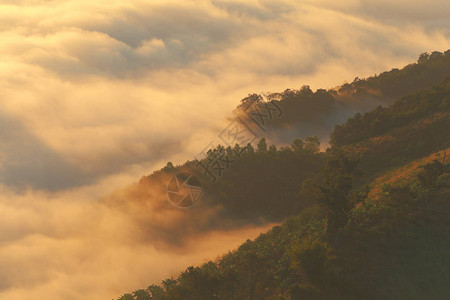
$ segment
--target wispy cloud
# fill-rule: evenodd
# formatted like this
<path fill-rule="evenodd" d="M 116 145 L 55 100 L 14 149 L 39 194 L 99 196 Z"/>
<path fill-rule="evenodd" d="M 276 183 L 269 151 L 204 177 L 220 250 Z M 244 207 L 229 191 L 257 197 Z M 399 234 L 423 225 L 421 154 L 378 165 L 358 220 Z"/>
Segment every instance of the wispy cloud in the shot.
<path fill-rule="evenodd" d="M 113 296 L 176 272 L 181 266 L 191 264 L 224 250 L 251 231 L 235 231 L 229 226 L 226 234 L 209 219 L 174 235 L 166 233 L 178 223 L 188 221 L 189 216 L 154 208 L 135 218 L 130 217 L 133 206 L 126 205 L 119 211 L 122 202 L 103 202 L 114 189 L 124 187 L 168 161 L 181 162 L 196 155 L 222 129 L 227 115 L 248 92 L 277 91 L 309 84 L 314 88 L 332 87 L 357 76 L 363 77 L 411 62 L 423 51 L 448 50 L 450 43 L 448 1 L 440 0 L 431 4 L 425 1 L 306 1 L 275 0 L 271 1 L 174 0 L 168 1 L 0 0 L 0 184 L 0 264 L 0 297 L 11 299 L 63 299 L 79 299 L 82 292 L 87 300 Z M 188 235 L 190 228 L 204 237 L 197 236 L 198 248 L 187 247 L 183 253 L 164 252 L 157 248 L 158 241 L 175 240 Z M 211 238 L 218 242 L 226 236 L 231 238 L 208 250 Z M 205 208 L 204 215 L 215 214 L 214 208 Z M 160 222 L 168 216 L 169 223 Z"/>

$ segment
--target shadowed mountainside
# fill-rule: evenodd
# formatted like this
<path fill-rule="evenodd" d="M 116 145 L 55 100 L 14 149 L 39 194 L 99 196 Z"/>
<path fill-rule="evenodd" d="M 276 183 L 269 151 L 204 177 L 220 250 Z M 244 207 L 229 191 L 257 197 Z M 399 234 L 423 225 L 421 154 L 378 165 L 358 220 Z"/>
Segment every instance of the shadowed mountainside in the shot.
<path fill-rule="evenodd" d="M 329 135 L 333 130 L 334 125 L 342 123 L 358 112 L 362 113 L 370 111 L 381 105 L 388 105 L 393 103 L 396 99 L 420 90 L 427 89 L 436 84 L 440 83 L 446 76 L 450 75 L 450 49 L 443 53 L 435 51 L 430 54 L 426 53 L 421 55 L 416 63 L 410 64 L 401 69 L 393 69 L 365 79 L 356 77 L 354 81 L 328 90 L 320 89 L 314 92 L 308 86 L 304 86 L 300 89 L 288 89 L 282 92 L 270 93 L 263 95 L 252 94 L 242 100 L 236 111 L 241 118 L 248 120 L 251 116 L 244 110 L 251 105 L 268 101 L 275 101 L 284 111 L 282 118 L 270 119 L 266 117 L 264 121 L 267 128 L 266 137 L 273 142 L 281 144 L 290 142 L 295 138 L 303 138 L 314 135 L 318 135 L 322 142 L 328 142 Z M 260 113 L 267 115 L 263 108 Z"/>
<path fill-rule="evenodd" d="M 236 169 L 223 177 L 214 187 L 226 199 L 234 196 L 233 187 L 238 192 L 245 186 L 238 183 L 249 181 L 252 188 L 260 188 L 264 192 L 244 194 L 242 201 L 256 204 L 266 192 L 276 188 L 277 194 L 269 194 L 267 203 L 257 213 L 270 215 L 271 209 L 276 212 L 275 217 L 288 216 L 297 201 L 299 213 L 252 241 L 248 240 L 238 248 L 215 261 L 211 261 L 199 267 L 189 267 L 176 278 L 165 279 L 160 286 L 156 285 L 121 296 L 120 300 L 171 299 L 375 299 L 446 299 L 449 293 L 448 278 L 450 271 L 450 225 L 448 216 L 450 212 L 450 168 L 446 154 L 450 149 L 450 80 L 447 78 L 439 84 L 401 98 L 387 108 L 380 107 L 366 114 L 357 114 L 344 124 L 337 126 L 331 136 L 331 147 L 325 153 L 319 153 L 317 139 L 308 139 L 309 144 L 298 140 L 289 147 L 270 151 L 265 143 L 260 141 L 257 151 L 250 147 L 236 164 Z M 241 219 L 250 216 L 244 211 L 254 206 L 226 200 L 223 204 L 231 214 L 239 211 Z M 277 177 L 286 184 L 279 189 L 270 183 L 275 178 L 262 171 L 266 162 L 270 166 L 267 170 L 278 170 Z M 311 163 L 308 172 L 297 173 L 296 181 L 287 179 L 307 162 Z M 170 166 L 142 180 L 151 180 L 152 176 L 181 169 Z M 182 168 L 188 168 L 196 162 L 188 162 Z M 279 205 L 286 206 L 286 210 L 279 210 Z M 248 179 L 245 170 L 251 175 Z"/>

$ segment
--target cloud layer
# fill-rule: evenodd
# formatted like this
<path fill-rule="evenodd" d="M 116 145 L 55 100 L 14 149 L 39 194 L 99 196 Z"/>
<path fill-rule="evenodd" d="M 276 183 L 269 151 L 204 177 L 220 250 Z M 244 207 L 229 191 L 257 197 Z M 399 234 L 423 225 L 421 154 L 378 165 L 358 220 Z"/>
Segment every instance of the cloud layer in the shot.
<path fill-rule="evenodd" d="M 57 194 L 32 191 L 19 194 L 0 188 L 1 245 L 0 250 L 1 279 L 0 288 L 0 297 L 6 299 L 110 299 L 128 291 L 149 285 L 169 276 L 174 276 L 190 264 L 201 264 L 238 245 L 240 241 L 253 237 L 269 228 L 270 224 L 238 227 L 230 221 L 217 219 L 217 209 L 200 206 L 188 211 L 181 211 L 173 207 L 156 192 L 157 188 L 132 186 L 98 202 L 91 193 L 105 188 L 99 185 Z"/>
<path fill-rule="evenodd" d="M 149 208 L 146 201 L 135 202 L 121 189 L 171 160 L 178 164 L 198 154 L 223 129 L 226 118 L 242 97 L 254 92 L 279 91 L 308 84 L 315 88 L 326 88 L 412 62 L 421 52 L 450 49 L 450 21 L 446 13 L 450 9 L 448 1 L 399 1 L 395 2 L 367 0 L 335 1 L 326 0 L 312 1 L 267 0 L 237 1 L 212 0 L 168 1 L 0 0 L 0 242 L 0 299 L 95 299 L 110 298 L 176 272 L 189 264 L 199 263 L 236 245 L 240 240 L 255 234 L 262 228 L 237 229 L 231 225 L 219 226 L 206 217 L 218 208 L 200 208 L 204 222 L 188 231 L 167 233 L 180 222 L 189 222 L 196 216 L 165 209 L 162 197 L 156 197 Z M 178 250 L 166 245 L 187 236 Z M 212 240 L 218 246 L 209 249 Z"/>
<path fill-rule="evenodd" d="M 342 4 L 331 1 L 153 1 L 2 1 L 0 8 L 0 53 L 2 57 L 0 76 L 2 106 L 0 116 L 19 127 L 23 138 L 2 142 L 0 179 L 9 185 L 26 184 L 39 188 L 56 189 L 88 182 L 125 169 L 131 165 L 154 163 L 183 152 L 186 158 L 202 148 L 191 137 L 203 135 L 203 144 L 222 126 L 220 122 L 245 95 L 252 92 L 281 90 L 310 84 L 314 87 L 331 87 L 340 83 L 410 62 L 421 52 L 446 49 L 449 44 L 448 19 L 443 12 L 449 5 L 445 0 L 433 6 L 420 1 L 387 5 L 376 1 L 353 1 Z M 23 151 L 19 154 L 10 149 L 29 148 L 32 138 L 42 151 Z M 25 161 L 15 164 L 7 161 L 9 156 L 20 156 Z M 204 128 L 214 129 L 207 135 Z M 14 131 L 6 125 L 4 131 Z M 55 168 L 53 161 L 60 161 Z"/>

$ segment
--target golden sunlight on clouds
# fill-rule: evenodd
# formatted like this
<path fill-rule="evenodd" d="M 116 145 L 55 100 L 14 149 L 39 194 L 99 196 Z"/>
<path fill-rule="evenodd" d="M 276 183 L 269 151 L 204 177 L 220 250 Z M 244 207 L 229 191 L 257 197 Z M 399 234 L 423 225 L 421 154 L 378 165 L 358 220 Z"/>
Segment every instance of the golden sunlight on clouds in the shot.
<path fill-rule="evenodd" d="M 136 191 L 137 186 L 116 192 L 115 198 L 109 198 L 100 203 L 92 198 L 92 190 L 105 189 L 100 185 L 65 192 L 52 193 L 28 191 L 20 195 L 1 187 L 0 208 L 2 245 L 0 249 L 0 262 L 3 270 L 1 288 L 0 297 L 7 299 L 87 299 L 108 299 L 140 285 L 147 285 L 151 281 L 158 281 L 165 277 L 174 276 L 189 263 L 199 264 L 237 246 L 241 241 L 259 234 L 270 228 L 273 224 L 256 227 L 246 226 L 238 229 L 222 224 L 215 226 L 208 226 L 208 208 L 193 212 L 193 216 L 172 208 L 167 203 L 134 197 L 130 195 L 149 191 Z M 182 224 L 186 232 L 174 235 L 170 234 Z M 137 204 L 136 202 L 145 200 L 147 204 Z M 152 203 L 159 207 L 151 207 L 148 203 Z M 212 246 L 210 240 L 215 240 Z"/>
<path fill-rule="evenodd" d="M 190 216 L 154 208 L 141 217 L 147 221 L 148 235 L 142 233 L 133 216 L 119 210 L 123 202 L 107 201 L 116 189 L 122 189 L 171 160 L 180 163 L 197 155 L 211 139 L 219 133 L 232 109 L 249 93 L 282 90 L 308 84 L 315 88 L 332 87 L 358 76 L 363 77 L 414 61 L 421 52 L 448 49 L 450 38 L 449 1 L 403 1 L 394 3 L 368 0 L 336 1 L 272 1 L 176 0 L 170 1 L 0 0 L 0 266 L 0 299 L 108 299 L 176 273 L 188 265 L 212 258 L 249 237 L 254 237 L 270 225 L 254 228 L 206 227 L 193 228 L 203 233 L 192 237 L 195 242 L 186 242 L 181 251 L 159 249 L 155 236 L 162 240 L 166 230 Z M 170 221 L 164 231 L 157 226 L 162 217 Z"/>

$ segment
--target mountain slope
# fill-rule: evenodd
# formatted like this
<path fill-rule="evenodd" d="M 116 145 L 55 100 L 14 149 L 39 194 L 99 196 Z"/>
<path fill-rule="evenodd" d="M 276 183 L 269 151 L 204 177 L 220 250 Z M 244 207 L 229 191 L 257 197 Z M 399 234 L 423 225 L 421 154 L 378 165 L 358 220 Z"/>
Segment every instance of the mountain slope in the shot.
<path fill-rule="evenodd" d="M 176 279 L 166 279 L 161 286 L 152 285 L 147 289 L 124 295 L 119 299 L 363 299 L 447 299 L 450 292 L 448 284 L 450 272 L 450 200 L 450 166 L 445 154 L 449 152 L 450 134 L 449 80 L 439 85 L 403 98 L 387 108 L 377 109 L 364 116 L 356 116 L 343 125 L 336 127 L 332 148 L 323 155 L 322 173 L 303 181 L 300 197 L 315 198 L 317 203 L 252 241 L 247 241 L 236 250 L 225 255 L 217 261 L 207 263 L 200 267 L 189 267 Z"/>
<path fill-rule="evenodd" d="M 314 92 L 307 85 L 298 90 L 288 90 L 278 93 L 269 93 L 264 97 L 270 101 L 276 101 L 284 112 L 283 117 L 271 120 L 266 117 L 267 129 L 266 137 L 270 140 L 279 143 L 288 143 L 295 137 L 305 138 L 306 136 L 317 135 L 326 143 L 334 125 L 344 122 L 355 113 L 371 111 L 379 105 L 390 105 L 398 98 L 440 83 L 445 77 L 450 75 L 450 49 L 443 53 L 435 51 L 430 54 L 425 53 L 421 55 L 416 63 L 410 64 L 401 69 L 395 69 L 364 79 L 357 78 L 351 83 L 347 83 L 332 89 L 319 89 Z M 245 110 L 251 103 L 263 102 L 264 96 L 253 94 L 243 99 L 237 110 L 242 119 L 250 119 L 249 115 Z M 260 110 L 263 115 L 265 110 Z"/>

